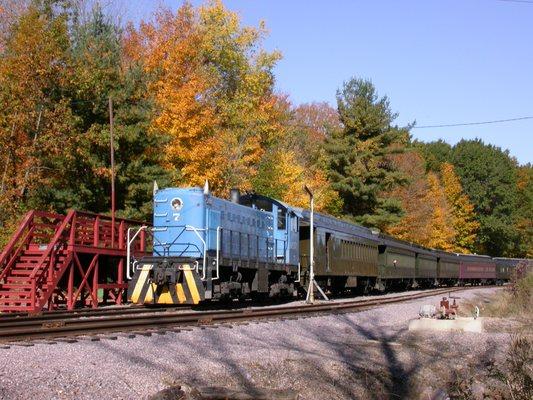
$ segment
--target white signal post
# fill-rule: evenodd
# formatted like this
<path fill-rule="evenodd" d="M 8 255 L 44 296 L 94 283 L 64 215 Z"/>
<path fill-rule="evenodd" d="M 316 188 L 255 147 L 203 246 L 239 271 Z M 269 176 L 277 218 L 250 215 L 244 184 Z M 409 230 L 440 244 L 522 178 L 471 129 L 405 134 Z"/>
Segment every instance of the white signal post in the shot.
<path fill-rule="evenodd" d="M 314 275 L 314 194 L 305 184 L 304 189 L 309 194 L 310 200 L 310 245 L 309 278 L 309 282 L 306 302 L 309 304 L 314 304 L 314 285 L 322 295 L 325 300 L 329 300 L 328 298 L 319 286 L 315 280 Z"/>

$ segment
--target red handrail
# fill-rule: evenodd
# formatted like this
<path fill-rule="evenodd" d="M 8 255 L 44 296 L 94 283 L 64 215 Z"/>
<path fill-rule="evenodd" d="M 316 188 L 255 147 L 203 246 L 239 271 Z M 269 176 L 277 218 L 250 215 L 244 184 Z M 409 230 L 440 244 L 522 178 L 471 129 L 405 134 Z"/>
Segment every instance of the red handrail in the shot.
<path fill-rule="evenodd" d="M 32 271 L 30 278 L 33 282 L 34 281 L 39 270 L 44 271 L 44 269 L 41 269 L 41 265 L 43 265 L 48 257 L 50 257 L 52 251 L 55 247 L 62 235 L 69 222 L 72 220 L 76 212 L 74 210 L 70 210 L 60 226 L 57 230 L 53 238 L 45 251 Z"/>
<path fill-rule="evenodd" d="M 27 243 L 28 239 L 32 240 L 31 239 L 31 236 L 34 230 L 34 226 L 31 226 L 27 231 L 25 235 L 23 240 L 22 240 L 17 248 L 13 253 L 12 251 L 12 257 L 11 255 L 10 259 L 5 266 L 0 272 L 0 283 L 10 271 L 15 263 L 16 260 L 23 248 Z"/>
<path fill-rule="evenodd" d="M 28 227 L 33 221 L 34 215 L 34 210 L 27 212 L 21 224 L 18 229 L 13 236 L 0 255 L 0 270 L 2 270 L 5 266 L 11 259 L 10 255 L 11 255 L 16 245 Z"/>

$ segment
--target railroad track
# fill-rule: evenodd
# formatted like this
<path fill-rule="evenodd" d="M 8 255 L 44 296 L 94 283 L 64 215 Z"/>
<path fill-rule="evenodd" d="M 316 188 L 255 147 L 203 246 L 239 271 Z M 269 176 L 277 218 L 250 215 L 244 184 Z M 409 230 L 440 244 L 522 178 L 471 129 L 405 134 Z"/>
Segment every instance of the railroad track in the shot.
<path fill-rule="evenodd" d="M 6 318 L 0 319 L 0 342 L 5 344 L 47 339 L 58 339 L 68 341 L 68 338 L 81 337 L 98 340 L 98 335 L 115 333 L 119 332 L 127 336 L 175 331 L 186 328 L 232 323 L 244 321 L 301 317 L 317 314 L 356 311 L 361 311 L 370 308 L 387 304 L 397 303 L 469 289 L 473 287 L 458 287 L 429 290 L 412 294 L 404 294 L 391 297 L 323 302 L 312 305 L 284 305 L 272 307 L 243 308 L 239 309 L 221 310 L 192 311 L 185 309 L 157 309 L 133 308 L 121 310 L 116 307 L 112 313 L 93 313 L 85 312 L 78 315 L 74 313 L 66 313 L 62 316 L 55 316 L 51 313 L 46 315 Z"/>

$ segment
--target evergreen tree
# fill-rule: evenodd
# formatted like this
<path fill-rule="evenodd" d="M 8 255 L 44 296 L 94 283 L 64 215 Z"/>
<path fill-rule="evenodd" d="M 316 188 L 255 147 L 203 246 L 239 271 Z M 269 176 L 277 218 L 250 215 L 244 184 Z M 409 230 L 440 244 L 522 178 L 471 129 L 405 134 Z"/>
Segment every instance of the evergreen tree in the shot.
<path fill-rule="evenodd" d="M 70 85 L 64 85 L 61 89 L 69 94 L 72 117 L 75 122 L 75 134 L 64 143 L 61 155 L 48 160 L 46 164 L 49 180 L 48 184 L 37 188 L 31 199 L 31 208 L 47 207 L 62 212 L 69 208 L 101 212 L 108 212 L 110 208 L 110 138 L 108 98 L 112 97 L 114 108 L 114 131 L 116 174 L 116 194 L 118 215 L 146 219 L 151 215 L 152 184 L 156 179 L 165 184 L 166 175 L 162 167 L 162 149 L 165 140 L 164 136 L 149 133 L 149 124 L 153 108 L 147 92 L 148 77 L 139 62 L 123 57 L 121 32 L 103 13 L 99 7 L 95 7 L 86 22 L 72 26 L 71 65 L 72 74 Z"/>
<path fill-rule="evenodd" d="M 485 144 L 479 139 L 474 140 L 462 140 L 454 147 L 452 157 L 455 170 L 460 179 L 465 192 L 474 205 L 480 227 L 476 242 L 477 252 L 497 256 L 514 256 L 520 252 L 520 234 L 516 227 L 518 205 L 517 178 L 517 165 L 515 160 L 510 157 L 508 151 L 503 151 L 497 147 Z"/>
<path fill-rule="evenodd" d="M 389 157 L 393 153 L 401 152 L 409 139 L 408 127 L 392 126 L 397 115 L 391 111 L 387 96 L 379 98 L 375 88 L 369 80 L 354 78 L 344 84 L 341 90 L 337 91 L 337 100 L 338 110 L 343 127 L 342 131 L 336 133 L 327 141 L 326 148 L 328 156 L 328 173 L 333 187 L 338 193 L 343 202 L 343 213 L 361 224 L 382 228 L 398 220 L 402 214 L 401 204 L 399 200 L 385 197 L 384 193 L 392 190 L 395 186 L 406 182 L 405 176 L 395 168 Z"/>
<path fill-rule="evenodd" d="M 533 167 L 529 164 L 519 167 L 517 174 L 518 174 L 517 182 L 518 196 L 518 202 L 519 206 L 518 211 L 518 217 L 516 225 L 517 230 L 520 232 L 521 246 L 517 255 L 526 257 L 533 258 Z"/>

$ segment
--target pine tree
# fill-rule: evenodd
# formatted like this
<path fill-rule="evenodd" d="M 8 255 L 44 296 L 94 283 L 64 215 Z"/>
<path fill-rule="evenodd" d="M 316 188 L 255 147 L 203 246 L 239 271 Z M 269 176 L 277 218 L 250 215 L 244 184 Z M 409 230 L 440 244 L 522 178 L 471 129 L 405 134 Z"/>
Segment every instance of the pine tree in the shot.
<path fill-rule="evenodd" d="M 343 129 L 328 140 L 326 147 L 328 156 L 328 176 L 343 202 L 343 213 L 364 225 L 383 228 L 392 223 L 398 221 L 402 214 L 401 203 L 396 199 L 384 197 L 384 193 L 390 191 L 396 186 L 406 182 L 405 176 L 395 168 L 388 155 L 402 151 L 409 138 L 408 127 L 400 127 L 392 125 L 397 115 L 391 111 L 388 97 L 379 98 L 371 81 L 354 78 L 347 82 L 337 93 L 337 105 Z"/>
<path fill-rule="evenodd" d="M 70 208 L 107 213 L 110 209 L 110 181 L 111 177 L 109 147 L 109 115 L 108 98 L 113 98 L 116 180 L 117 214 L 140 219 L 149 219 L 151 214 L 152 188 L 154 179 L 165 183 L 166 175 L 161 165 L 164 136 L 149 133 L 149 124 L 153 108 L 147 90 L 148 77 L 139 63 L 125 57 L 122 48 L 122 35 L 119 28 L 113 24 L 100 8 L 95 7 L 84 23 L 71 22 L 71 42 L 69 48 L 69 80 L 54 89 L 68 96 L 68 108 L 66 113 L 72 120 L 68 139 L 61 141 L 61 152 L 55 156 L 40 160 L 47 172 L 46 176 L 47 184 L 35 188 L 30 194 L 28 206 L 39 209 L 47 208 L 62 212 Z M 51 140 L 61 140 L 57 130 Z"/>
<path fill-rule="evenodd" d="M 518 211 L 518 216 L 516 224 L 516 228 L 520 233 L 520 248 L 516 255 L 522 257 L 533 258 L 533 167 L 529 163 L 520 167 L 519 166 L 517 179 L 518 199 L 519 208 Z"/>
<path fill-rule="evenodd" d="M 448 203 L 451 207 L 453 226 L 455 231 L 454 244 L 454 251 L 464 253 L 469 253 L 473 252 L 475 248 L 476 235 L 479 225 L 475 218 L 474 207 L 467 196 L 464 193 L 460 182 L 454 171 L 453 165 L 444 162 L 441 167 L 441 174 L 443 187 Z"/>

